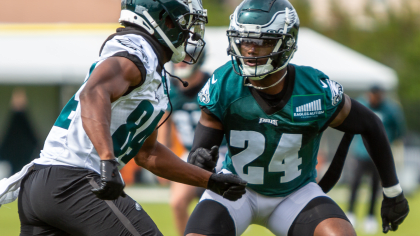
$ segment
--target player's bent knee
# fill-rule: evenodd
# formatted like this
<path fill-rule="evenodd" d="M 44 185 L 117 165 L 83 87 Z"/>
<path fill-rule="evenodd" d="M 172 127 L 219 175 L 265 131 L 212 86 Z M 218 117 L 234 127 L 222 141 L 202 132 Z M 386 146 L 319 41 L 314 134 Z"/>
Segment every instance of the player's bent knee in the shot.
<path fill-rule="evenodd" d="M 315 230 L 314 235 L 315 236 L 356 236 L 354 229 L 351 224 L 347 221 L 343 219 L 337 218 L 329 218 L 319 223 Z"/>
<path fill-rule="evenodd" d="M 355 235 L 354 229 L 348 220 L 345 214 L 341 209 L 331 198 L 322 196 L 312 199 L 301 211 L 296 218 L 289 229 L 288 236 L 299 236 L 303 235 L 326 236 L 350 236 Z"/>
<path fill-rule="evenodd" d="M 196 207 L 190 217 L 186 227 L 184 235 L 188 236 L 199 235 L 205 235 L 230 236 L 236 236 L 235 224 L 226 207 L 216 201 L 212 200 L 202 200 Z"/>

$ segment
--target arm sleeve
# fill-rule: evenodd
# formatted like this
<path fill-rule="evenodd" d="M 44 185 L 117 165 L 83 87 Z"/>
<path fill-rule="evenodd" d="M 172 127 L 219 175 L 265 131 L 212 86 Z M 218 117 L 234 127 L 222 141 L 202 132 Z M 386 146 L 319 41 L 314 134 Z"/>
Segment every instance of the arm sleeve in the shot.
<path fill-rule="evenodd" d="M 349 114 L 342 124 L 334 128 L 346 133 L 357 134 L 361 134 L 364 144 L 376 167 L 381 178 L 383 187 L 388 187 L 393 186 L 399 183 L 396 172 L 390 145 L 383 125 L 380 119 L 370 110 L 355 100 L 351 99 L 351 109 Z"/>
<path fill-rule="evenodd" d="M 224 133 L 223 130 L 220 130 L 204 126 L 199 122 L 197 125 L 195 132 L 192 148 L 191 149 L 190 154 L 194 152 L 197 148 L 203 148 L 210 149 L 215 145 L 219 146 L 222 142 L 224 137 Z"/>

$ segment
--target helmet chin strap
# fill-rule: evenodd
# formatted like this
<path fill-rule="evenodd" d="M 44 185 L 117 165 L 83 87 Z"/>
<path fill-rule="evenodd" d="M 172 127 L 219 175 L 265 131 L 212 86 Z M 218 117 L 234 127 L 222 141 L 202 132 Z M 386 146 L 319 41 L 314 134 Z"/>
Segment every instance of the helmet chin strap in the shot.
<path fill-rule="evenodd" d="M 195 71 L 193 66 L 189 66 L 182 68 L 178 68 L 174 69 L 174 74 L 179 77 L 185 80 L 191 76 Z"/>
<path fill-rule="evenodd" d="M 172 50 L 174 52 L 171 58 L 171 62 L 175 63 L 179 63 L 183 61 L 184 60 L 186 55 L 185 51 L 185 46 L 183 44 L 181 45 L 174 50 L 176 51 Z"/>
<path fill-rule="evenodd" d="M 270 88 L 275 86 L 281 82 L 285 77 L 287 74 L 287 70 L 284 74 L 278 81 L 271 85 L 266 87 L 262 87 L 256 86 L 250 83 L 244 83 L 244 86 L 252 87 L 258 90 L 262 90 Z"/>
<path fill-rule="evenodd" d="M 273 66 L 272 65 L 267 63 L 267 64 L 259 66 L 253 67 L 246 65 L 243 64 L 242 67 L 243 67 L 242 69 L 243 71 L 245 76 L 246 76 L 252 80 L 261 80 L 267 76 L 268 74 L 263 75 L 254 77 L 253 75 L 251 78 L 251 75 L 262 74 L 270 71 L 273 70 Z M 277 71 L 278 70 L 274 71 L 277 72 Z M 270 73 L 271 74 L 275 72 Z"/>

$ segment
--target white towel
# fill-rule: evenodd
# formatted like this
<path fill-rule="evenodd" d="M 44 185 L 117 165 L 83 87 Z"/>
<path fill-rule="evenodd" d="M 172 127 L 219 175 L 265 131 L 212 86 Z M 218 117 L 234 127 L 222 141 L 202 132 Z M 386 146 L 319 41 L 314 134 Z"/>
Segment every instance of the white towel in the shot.
<path fill-rule="evenodd" d="M 24 178 L 26 174 L 34 168 L 34 163 L 33 161 L 23 167 L 22 170 L 11 176 L 11 177 L 0 180 L 0 207 L 4 204 L 10 203 L 16 200 L 19 194 L 20 187 L 22 179 Z"/>

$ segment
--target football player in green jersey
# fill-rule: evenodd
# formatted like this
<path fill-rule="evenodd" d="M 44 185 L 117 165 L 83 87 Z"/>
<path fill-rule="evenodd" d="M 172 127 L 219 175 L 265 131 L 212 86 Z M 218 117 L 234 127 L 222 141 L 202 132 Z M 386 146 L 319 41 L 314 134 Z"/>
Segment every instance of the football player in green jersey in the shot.
<path fill-rule="evenodd" d="M 276 235 L 290 236 L 315 235 L 356 235 L 355 231 L 344 213 L 336 203 L 325 194 L 315 180 L 316 175 L 317 154 L 322 133 L 328 126 L 351 134 L 361 134 L 381 177 L 384 193 L 384 198 L 381 212 L 384 232 L 396 230 L 407 215 L 409 210 L 407 201 L 403 194 L 396 175 L 393 158 L 384 128 L 377 116 L 368 109 L 343 93 L 343 87 L 320 71 L 310 67 L 288 64 L 297 48 L 297 39 L 299 27 L 299 18 L 293 6 L 286 0 L 261 1 L 257 0 L 244 0 L 230 17 L 231 22 L 227 34 L 229 42 L 228 53 L 231 57 L 231 61 L 217 69 L 199 94 L 198 100 L 202 108 L 201 118 L 197 126 L 192 150 L 189 156 L 189 162 L 208 170 L 214 169 L 216 155 L 212 155 L 211 148 L 220 144 L 224 135 L 228 143 L 228 150 L 221 174 L 235 173 L 248 182 L 246 195 L 237 201 L 226 200 L 210 191 L 206 191 L 191 216 L 184 234 L 189 236 L 204 235 L 241 235 L 250 224 L 258 224 L 267 228 Z"/>

